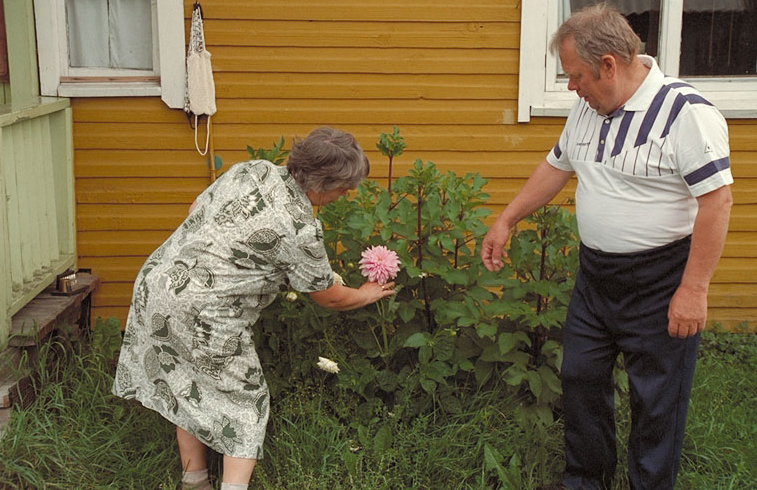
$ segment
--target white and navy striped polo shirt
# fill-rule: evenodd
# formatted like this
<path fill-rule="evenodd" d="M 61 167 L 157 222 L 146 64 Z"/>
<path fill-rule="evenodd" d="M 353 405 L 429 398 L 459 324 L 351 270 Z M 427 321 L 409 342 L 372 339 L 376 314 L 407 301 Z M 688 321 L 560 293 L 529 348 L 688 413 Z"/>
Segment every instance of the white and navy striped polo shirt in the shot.
<path fill-rule="evenodd" d="M 578 180 L 576 195 L 576 210 L 581 241 L 591 248 L 614 253 L 636 252 L 661 246 L 691 234 L 698 207 L 695 198 L 733 182 L 729 162 L 728 126 L 720 112 L 690 85 L 680 80 L 663 75 L 652 57 L 640 56 L 641 61 L 651 69 L 642 84 L 624 106 L 608 116 L 600 115 L 582 99 L 576 100 L 559 141 L 547 156 L 547 161 L 556 168 L 575 172 Z"/>

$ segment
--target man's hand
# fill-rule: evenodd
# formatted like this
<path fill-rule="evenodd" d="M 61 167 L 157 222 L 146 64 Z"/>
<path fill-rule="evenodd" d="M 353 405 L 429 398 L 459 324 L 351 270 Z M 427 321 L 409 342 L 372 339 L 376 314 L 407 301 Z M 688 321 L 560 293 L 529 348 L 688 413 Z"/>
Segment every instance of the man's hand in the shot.
<path fill-rule="evenodd" d="M 564 187 L 573 174 L 572 171 L 561 170 L 549 164 L 546 159 L 533 171 L 526 183 L 513 200 L 497 218 L 482 242 L 481 251 L 481 258 L 486 269 L 490 271 L 499 271 L 503 266 L 503 249 L 512 228 L 524 217 L 530 214 L 546 204 Z"/>
<path fill-rule="evenodd" d="M 511 228 L 498 219 L 492 226 L 482 241 L 481 250 L 481 258 L 483 263 L 487 270 L 492 271 L 499 271 L 504 265 L 502 260 L 505 255 L 503 249 Z"/>
<path fill-rule="evenodd" d="M 677 337 L 683 339 L 694 335 L 704 330 L 707 311 L 707 288 L 702 288 L 696 289 L 683 285 L 679 286 L 669 304 L 668 316 L 669 320 L 668 330 L 670 337 Z"/>
<path fill-rule="evenodd" d="M 709 283 L 723 248 L 728 227 L 728 222 L 733 201 L 729 186 L 724 186 L 696 198 L 698 200 L 698 210 L 693 229 L 691 247 L 681 283 L 670 302 L 668 313 L 669 323 L 668 329 L 670 336 L 684 338 L 694 335 L 704 329 L 707 310 L 707 294 Z"/>

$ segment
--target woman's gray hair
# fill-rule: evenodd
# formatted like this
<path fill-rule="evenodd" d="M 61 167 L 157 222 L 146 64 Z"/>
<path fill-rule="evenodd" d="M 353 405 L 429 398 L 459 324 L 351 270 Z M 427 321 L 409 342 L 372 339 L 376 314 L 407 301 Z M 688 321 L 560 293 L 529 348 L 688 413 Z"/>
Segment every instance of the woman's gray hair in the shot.
<path fill-rule="evenodd" d="M 326 192 L 336 189 L 354 189 L 369 174 L 369 161 L 354 136 L 343 131 L 324 126 L 311 131 L 306 138 L 295 140 L 287 162 L 287 168 L 290 174 L 303 189 L 318 192 Z"/>
<path fill-rule="evenodd" d="M 641 43 L 639 36 L 632 29 L 625 18 L 612 6 L 604 2 L 593 6 L 587 7 L 571 15 L 558 29 L 552 37 L 549 48 L 551 53 L 555 54 L 565 40 L 572 38 L 578 58 L 588 64 L 595 76 L 599 75 L 598 68 L 601 62 L 601 57 L 609 53 L 614 55 L 626 64 L 631 64 L 639 52 Z"/>

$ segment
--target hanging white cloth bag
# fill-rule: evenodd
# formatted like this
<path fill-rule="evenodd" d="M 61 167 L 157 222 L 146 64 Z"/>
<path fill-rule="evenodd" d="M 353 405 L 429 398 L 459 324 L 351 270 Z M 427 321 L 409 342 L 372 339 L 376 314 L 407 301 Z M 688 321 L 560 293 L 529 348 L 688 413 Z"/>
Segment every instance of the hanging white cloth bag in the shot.
<path fill-rule="evenodd" d="M 217 110 L 215 100 L 215 89 L 211 61 L 211 55 L 205 48 L 202 16 L 200 7 L 196 4 L 193 10 L 187 58 L 187 81 L 185 99 L 185 111 L 194 115 L 195 123 L 195 144 L 198 151 L 202 156 L 208 152 L 210 118 Z M 208 115 L 205 150 L 200 150 L 197 140 L 197 123 L 200 115 Z"/>

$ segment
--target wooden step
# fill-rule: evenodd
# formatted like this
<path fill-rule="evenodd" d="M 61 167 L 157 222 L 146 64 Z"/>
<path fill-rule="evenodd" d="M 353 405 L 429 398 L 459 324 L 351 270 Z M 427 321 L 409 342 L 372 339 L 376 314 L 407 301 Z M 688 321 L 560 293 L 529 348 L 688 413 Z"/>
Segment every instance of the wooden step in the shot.
<path fill-rule="evenodd" d="M 41 293 L 26 305 L 13 316 L 9 340 L 9 347 L 31 346 L 38 344 L 40 340 L 46 337 L 56 326 L 66 323 L 72 325 L 78 323 L 81 313 L 81 304 L 100 284 L 100 277 L 91 273 L 77 272 L 77 287 L 82 289 L 76 293 L 69 296 L 59 296 L 54 294 L 55 290 L 53 285 Z"/>

